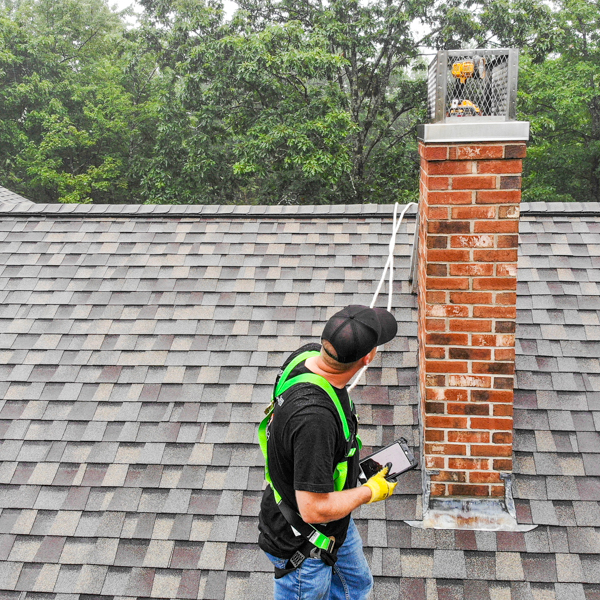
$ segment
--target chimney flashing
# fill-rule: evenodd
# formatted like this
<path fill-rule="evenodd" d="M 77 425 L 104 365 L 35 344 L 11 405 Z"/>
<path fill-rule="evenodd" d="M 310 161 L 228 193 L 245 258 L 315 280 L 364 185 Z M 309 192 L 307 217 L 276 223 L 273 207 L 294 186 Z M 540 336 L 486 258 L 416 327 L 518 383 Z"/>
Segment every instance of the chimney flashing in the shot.
<path fill-rule="evenodd" d="M 435 498 L 430 501 L 429 509 L 424 513 L 422 521 L 405 521 L 409 526 L 421 529 L 446 529 L 492 531 L 510 531 L 527 532 L 537 528 L 536 524 L 519 524 L 514 516 L 510 514 L 504 500 L 494 499 L 459 498 Z"/>

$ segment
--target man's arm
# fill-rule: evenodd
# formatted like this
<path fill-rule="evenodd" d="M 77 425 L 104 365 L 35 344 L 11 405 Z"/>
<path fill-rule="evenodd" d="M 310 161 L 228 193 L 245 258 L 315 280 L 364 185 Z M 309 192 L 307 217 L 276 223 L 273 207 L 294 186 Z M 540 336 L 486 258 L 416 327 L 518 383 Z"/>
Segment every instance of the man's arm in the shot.
<path fill-rule="evenodd" d="M 341 519 L 361 505 L 367 503 L 371 500 L 372 494 L 371 489 L 365 486 L 329 493 L 317 493 L 297 490 L 295 493 L 300 515 L 305 522 L 314 524 L 325 523 Z"/>
<path fill-rule="evenodd" d="M 343 518 L 362 504 L 384 500 L 392 494 L 398 482 L 385 479 L 392 464 L 388 463 L 384 468 L 374 475 L 362 486 L 337 492 L 325 493 L 318 493 L 296 490 L 295 494 L 301 517 L 305 522 L 314 524 L 325 523 Z"/>

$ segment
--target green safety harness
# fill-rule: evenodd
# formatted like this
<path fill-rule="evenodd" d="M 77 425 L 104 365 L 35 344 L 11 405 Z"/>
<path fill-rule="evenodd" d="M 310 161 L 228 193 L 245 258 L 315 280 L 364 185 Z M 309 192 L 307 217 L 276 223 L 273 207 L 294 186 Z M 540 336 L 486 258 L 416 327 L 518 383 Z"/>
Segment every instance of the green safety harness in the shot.
<path fill-rule="evenodd" d="M 341 422 L 346 444 L 346 459 L 336 465 L 333 475 L 334 487 L 335 491 L 342 491 L 346 482 L 348 471 L 348 459 L 355 454 L 356 449 L 344 411 L 337 395 L 332 385 L 323 377 L 313 373 L 307 373 L 288 379 L 292 371 L 301 363 L 311 357 L 320 355 L 320 351 L 306 351 L 294 358 L 285 368 L 276 382 L 270 406 L 265 410 L 266 416 L 259 425 L 258 434 L 259 442 L 265 461 L 265 478 L 272 490 L 279 509 L 292 528 L 302 535 L 308 542 L 302 550 L 298 550 L 287 562 L 285 569 L 275 569 L 275 577 L 279 578 L 299 567 L 307 557 L 319 558 L 331 567 L 335 562 L 331 554 L 335 544 L 335 538 L 331 538 L 322 533 L 312 525 L 305 522 L 297 512 L 284 502 L 280 494 L 275 488 L 269 473 L 267 449 L 267 443 L 269 436 L 268 427 L 273 417 L 276 403 L 283 403 L 282 395 L 294 385 L 302 383 L 312 384 L 320 388 L 329 396 L 335 407 Z M 358 448 L 362 448 L 362 442 L 357 434 L 356 437 Z"/>

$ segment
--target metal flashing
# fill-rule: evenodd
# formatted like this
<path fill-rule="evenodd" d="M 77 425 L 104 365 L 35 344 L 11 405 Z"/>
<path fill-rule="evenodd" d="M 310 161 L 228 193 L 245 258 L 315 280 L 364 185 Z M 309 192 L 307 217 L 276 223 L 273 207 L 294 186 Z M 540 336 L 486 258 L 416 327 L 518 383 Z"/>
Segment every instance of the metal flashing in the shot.
<path fill-rule="evenodd" d="M 421 529 L 436 529 L 490 531 L 527 532 L 536 528 L 537 524 L 519 524 L 514 515 L 510 513 L 505 499 L 451 498 L 430 498 L 428 511 L 424 512 L 422 521 L 410 520 L 405 521 L 409 526 Z"/>
<path fill-rule="evenodd" d="M 476 120 L 478 121 L 467 121 L 466 119 L 459 122 L 436 123 L 419 125 L 417 129 L 418 139 L 426 143 L 468 143 L 514 141 L 528 141 L 530 136 L 530 123 L 525 121 L 507 121 L 501 122 Z"/>

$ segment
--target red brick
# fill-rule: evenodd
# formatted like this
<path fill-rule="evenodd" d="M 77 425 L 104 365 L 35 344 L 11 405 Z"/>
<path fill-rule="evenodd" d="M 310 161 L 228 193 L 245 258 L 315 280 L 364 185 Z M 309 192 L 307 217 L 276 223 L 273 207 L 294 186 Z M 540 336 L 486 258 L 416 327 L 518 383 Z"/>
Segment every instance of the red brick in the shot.
<path fill-rule="evenodd" d="M 458 458 L 449 458 L 448 463 L 448 468 L 452 469 L 469 470 L 489 470 L 489 459 Z"/>
<path fill-rule="evenodd" d="M 519 203 L 521 200 L 521 192 L 518 190 L 503 190 L 483 191 L 478 191 L 476 197 L 476 204 L 500 204 Z"/>
<path fill-rule="evenodd" d="M 473 346 L 480 347 L 486 347 L 490 346 L 493 347 L 497 345 L 497 340 L 495 335 L 473 334 L 471 342 Z"/>
<path fill-rule="evenodd" d="M 495 325 L 495 333 L 515 333 L 516 329 L 516 322 L 513 320 L 509 321 L 497 321 Z"/>
<path fill-rule="evenodd" d="M 501 145 L 471 145 L 467 146 L 456 146 L 455 151 L 455 156 L 457 160 L 466 160 L 500 159 L 504 157 L 504 147 Z"/>
<path fill-rule="evenodd" d="M 445 360 L 443 361 L 426 361 L 426 373 L 468 373 L 468 366 L 466 362 L 450 361 Z"/>
<path fill-rule="evenodd" d="M 522 161 L 517 159 L 518 160 L 491 160 L 481 161 L 477 163 L 478 173 L 487 174 L 503 174 L 522 173 Z"/>
<path fill-rule="evenodd" d="M 471 250 L 448 249 L 444 250 L 438 249 L 428 249 L 426 256 L 426 260 L 432 262 L 470 262 L 471 258 Z"/>
<path fill-rule="evenodd" d="M 425 454 L 435 454 L 447 456 L 456 455 L 466 455 L 466 447 L 465 445 L 438 443 L 425 443 Z M 428 417 L 434 419 L 440 419 L 445 417 Z"/>
<path fill-rule="evenodd" d="M 488 348 L 449 348 L 449 359 L 475 360 L 491 360 L 492 350 Z"/>
<path fill-rule="evenodd" d="M 432 442 L 443 442 L 445 437 L 445 431 L 443 430 L 427 429 L 425 432 L 425 440 Z"/>
<path fill-rule="evenodd" d="M 457 332 L 488 332 L 492 330 L 492 320 L 475 320 L 471 319 L 467 320 L 459 319 L 451 319 L 450 324 L 450 331 Z"/>
<path fill-rule="evenodd" d="M 439 375 L 427 374 L 425 380 L 426 385 L 432 387 L 446 387 L 446 375 Z"/>
<path fill-rule="evenodd" d="M 493 466 L 494 470 L 499 471 L 512 471 L 513 467 L 512 459 L 494 459 Z"/>
<path fill-rule="evenodd" d="M 518 235 L 499 235 L 498 239 L 497 248 L 518 248 Z"/>
<path fill-rule="evenodd" d="M 500 293 L 496 294 L 496 304 L 501 305 L 512 306 L 516 305 L 516 293 L 512 292 L 507 292 L 505 293 Z"/>
<path fill-rule="evenodd" d="M 450 264 L 450 275 L 455 276 L 489 276 L 493 275 L 494 268 L 492 264 L 479 263 L 475 264 L 462 264 L 458 263 L 456 264 Z"/>
<path fill-rule="evenodd" d="M 450 188 L 450 178 L 447 176 L 440 177 L 426 177 L 425 184 L 428 190 L 446 190 Z"/>
<path fill-rule="evenodd" d="M 466 346 L 469 342 L 469 333 L 428 333 L 425 339 L 425 343 L 435 346 Z"/>
<path fill-rule="evenodd" d="M 431 485 L 431 495 L 435 497 L 441 497 L 446 495 L 446 488 L 445 484 L 435 484 L 435 483 Z"/>
<path fill-rule="evenodd" d="M 474 362 L 472 365 L 472 372 L 478 374 L 489 374 L 493 375 L 498 374 L 513 374 L 515 369 L 514 363 L 506 362 L 495 362 Z"/>
<path fill-rule="evenodd" d="M 493 412 L 494 416 L 513 416 L 513 408 L 512 404 L 496 404 L 493 408 Z M 497 442 L 494 439 L 494 443 L 503 443 L 501 442 Z"/>
<path fill-rule="evenodd" d="M 469 280 L 465 278 L 444 277 L 440 278 L 432 277 L 426 277 L 426 289 L 431 290 L 465 290 L 469 288 Z"/>
<path fill-rule="evenodd" d="M 484 292 L 450 292 L 450 302 L 457 304 L 491 304 L 492 300 L 492 294 Z"/>
<path fill-rule="evenodd" d="M 448 160 L 448 146 L 428 146 L 423 145 L 419 146 L 419 155 L 426 160 Z"/>
<path fill-rule="evenodd" d="M 500 176 L 500 189 L 516 189 L 520 190 L 522 186 L 522 178 L 519 176 Z"/>
<path fill-rule="evenodd" d="M 428 263 L 426 270 L 427 275 L 432 276 L 444 277 L 448 275 L 448 265 L 443 263 Z"/>
<path fill-rule="evenodd" d="M 518 220 L 520 215 L 520 206 L 498 206 L 498 215 L 499 219 L 511 219 Z"/>
<path fill-rule="evenodd" d="M 437 388 L 435 389 L 430 388 L 426 390 L 426 398 L 430 400 L 447 401 L 464 402 L 468 401 L 468 390 L 454 389 L 448 389 L 450 388 L 442 389 Z"/>
<path fill-rule="evenodd" d="M 438 456 L 425 456 L 425 464 L 426 468 L 431 469 L 439 469 L 444 468 L 445 464 L 445 458 Z"/>
<path fill-rule="evenodd" d="M 432 191 L 427 193 L 427 202 L 431 205 L 466 205 L 473 204 L 473 192 L 469 191 Z"/>
<path fill-rule="evenodd" d="M 433 402 L 425 401 L 425 414 L 446 414 L 446 407 L 445 403 L 441 402 Z M 442 440 L 429 440 L 432 441 L 444 441 Z M 428 430 L 431 431 L 433 430 Z M 428 439 L 430 438 L 425 438 Z"/>
<path fill-rule="evenodd" d="M 471 445 L 471 456 L 480 456 L 495 457 L 499 456 L 506 457 L 512 457 L 512 445 L 500 445 L 496 444 L 486 445 L 477 445 L 473 444 L 475 445 Z"/>
<path fill-rule="evenodd" d="M 517 262 L 517 250 L 481 250 L 475 249 L 473 252 L 473 260 L 479 262 Z"/>
<path fill-rule="evenodd" d="M 480 277 L 473 279 L 473 290 L 477 291 L 486 290 L 517 290 L 517 278 L 508 278 L 494 277 L 490 278 Z"/>
<path fill-rule="evenodd" d="M 507 403 L 512 403 L 514 395 L 513 392 L 494 390 L 471 390 L 471 400 L 477 402 Z"/>
<path fill-rule="evenodd" d="M 488 417 L 489 418 L 477 417 L 473 417 L 471 420 L 471 427 L 475 429 L 500 430 L 512 430 L 513 426 L 513 420 L 508 418 L 507 419 Z"/>
<path fill-rule="evenodd" d="M 443 235 L 445 236 L 433 236 L 429 235 L 431 236 L 427 236 L 427 248 L 444 249 L 448 247 L 449 236 Z"/>
<path fill-rule="evenodd" d="M 430 476 L 432 481 L 441 482 L 439 481 L 448 482 L 466 482 L 466 473 L 457 471 L 447 471 L 443 470 L 439 474 Z"/>
<path fill-rule="evenodd" d="M 496 389 L 512 390 L 514 387 L 514 377 L 495 377 L 494 380 L 493 387 Z"/>
<path fill-rule="evenodd" d="M 490 406 L 486 404 L 472 403 L 459 403 L 449 402 L 447 405 L 447 414 L 452 415 L 467 415 L 490 416 Z M 504 406 L 503 404 L 498 406 Z"/>
<path fill-rule="evenodd" d="M 428 233 L 447 234 L 470 233 L 471 229 L 471 223 L 467 221 L 429 221 L 428 226 Z"/>
<path fill-rule="evenodd" d="M 507 349 L 495 349 L 494 354 L 494 359 L 498 361 L 502 361 L 515 360 L 515 352 L 514 348 L 509 348 Z"/>
<path fill-rule="evenodd" d="M 473 317 L 492 318 L 512 318 L 516 319 L 516 307 L 496 306 L 475 306 L 473 309 Z"/>
<path fill-rule="evenodd" d="M 526 156 L 527 148 L 525 144 L 520 144 L 516 145 L 507 145 L 505 148 L 505 158 L 509 159 L 520 158 L 525 158 Z"/>
<path fill-rule="evenodd" d="M 490 388 L 492 383 L 490 377 L 475 375 L 449 375 L 449 385 L 453 387 L 470 388 L 474 387 L 481 388 Z"/>
<path fill-rule="evenodd" d="M 448 156 L 448 146 L 432 146 L 421 144 L 419 146 L 419 152 L 420 156 L 426 160 L 447 160 Z"/>
<path fill-rule="evenodd" d="M 495 497 L 504 497 L 505 495 L 505 488 L 504 484 L 500 485 L 498 485 L 490 484 L 490 496 Z"/>
<path fill-rule="evenodd" d="M 468 420 L 466 417 L 446 416 L 433 416 L 425 415 L 425 425 L 426 427 L 442 429 L 467 429 L 468 425 Z"/>
<path fill-rule="evenodd" d="M 441 319 L 426 319 L 425 324 L 426 331 L 445 331 L 446 328 L 445 324 L 445 320 Z"/>
<path fill-rule="evenodd" d="M 442 291 L 426 291 L 426 302 L 431 304 L 435 304 L 437 303 L 442 304 L 446 304 L 447 302 L 446 296 L 446 292 Z"/>
<path fill-rule="evenodd" d="M 478 221 L 474 223 L 473 232 L 476 233 L 511 233 L 519 231 L 519 222 L 515 220 L 505 221 L 483 221 L 485 222 Z"/>
<path fill-rule="evenodd" d="M 472 163 L 468 161 L 442 161 L 444 162 L 429 163 L 427 167 L 428 176 L 437 175 L 461 175 L 473 173 Z"/>
<path fill-rule="evenodd" d="M 452 179 L 452 190 L 485 190 L 496 189 L 497 185 L 496 177 L 490 176 L 474 175 L 468 176 L 465 175 L 461 176 L 454 176 Z M 477 193 L 478 197 L 480 192 Z"/>
<path fill-rule="evenodd" d="M 473 206 L 458 206 L 456 207 L 452 207 L 452 218 L 457 219 L 494 219 L 496 216 L 496 211 L 495 207 Z"/>
<path fill-rule="evenodd" d="M 494 248 L 494 236 L 490 235 L 452 235 L 450 238 L 452 248 Z"/>
<path fill-rule="evenodd" d="M 490 432 L 486 431 L 448 431 L 447 434 L 449 442 L 464 443 L 473 443 L 484 444 L 490 442 Z"/>
<path fill-rule="evenodd" d="M 469 471 L 469 483 L 499 483 L 502 481 L 498 472 L 490 471 L 484 471 L 486 472 L 478 471 Z"/>
<path fill-rule="evenodd" d="M 481 484 L 478 485 L 474 484 L 448 484 L 448 494 L 452 496 L 474 496 L 487 497 L 490 492 L 489 486 Z"/>
<path fill-rule="evenodd" d="M 469 310 L 467 306 L 445 305 L 446 306 L 436 305 L 431 306 L 426 306 L 426 316 L 445 317 L 465 317 L 469 316 Z M 451 265 L 451 269 L 454 266 L 459 266 L 457 265 Z"/>
<path fill-rule="evenodd" d="M 447 220 L 449 217 L 449 207 L 445 206 L 434 206 L 429 208 L 428 216 L 429 220 Z"/>
<path fill-rule="evenodd" d="M 473 334 L 471 342 L 473 346 L 491 346 L 510 347 L 514 346 L 514 335 L 487 335 Z"/>
<path fill-rule="evenodd" d="M 446 351 L 444 347 L 431 347 L 427 346 L 425 349 L 425 357 L 429 359 L 444 359 Z"/>
<path fill-rule="evenodd" d="M 496 275 L 502 277 L 517 277 L 518 272 L 516 263 L 510 263 L 508 264 L 496 264 Z"/>

